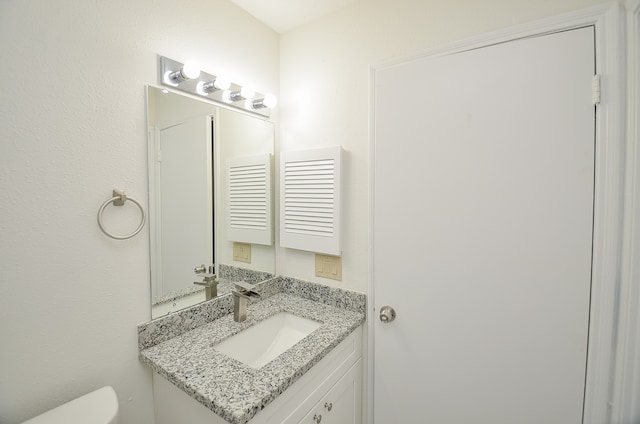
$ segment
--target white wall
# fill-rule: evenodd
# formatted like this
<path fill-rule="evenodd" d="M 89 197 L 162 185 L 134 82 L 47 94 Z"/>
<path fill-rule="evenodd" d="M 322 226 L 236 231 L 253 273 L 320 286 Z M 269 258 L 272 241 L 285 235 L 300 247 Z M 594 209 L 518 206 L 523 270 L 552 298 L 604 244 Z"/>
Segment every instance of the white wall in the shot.
<path fill-rule="evenodd" d="M 279 93 L 279 36 L 226 0 L 200 0 L 185 2 L 153 0 L 0 0 L 0 180 L 0 406 L 0 423 L 14 424 L 98 387 L 111 384 L 117 391 L 124 424 L 151 424 L 153 420 L 150 370 L 138 363 L 136 325 L 150 318 L 148 230 L 127 241 L 111 240 L 101 233 L 95 220 L 98 207 L 111 196 L 112 187 L 120 187 L 147 205 L 146 129 L 144 84 L 157 84 L 157 54 L 180 60 L 199 59 L 208 73 L 232 75 L 235 83 L 250 83 L 260 91 Z M 105 219 L 114 232 L 130 230 L 139 219 L 135 208 L 105 212 Z"/>
<path fill-rule="evenodd" d="M 282 151 L 342 144 L 345 151 L 344 162 L 343 259 L 343 282 L 314 277 L 313 253 L 281 248 L 278 254 L 278 271 L 283 274 L 364 292 L 368 289 L 368 261 L 369 231 L 368 160 L 369 66 L 396 57 L 406 55 L 468 37 L 601 3 L 601 0 L 545 0 L 522 2 L 507 0 L 492 0 L 480 2 L 473 0 L 452 1 L 432 0 L 364 0 L 318 21 L 281 35 L 281 73 L 280 140 Z M 399 80 L 398 89 L 410 91 Z"/>

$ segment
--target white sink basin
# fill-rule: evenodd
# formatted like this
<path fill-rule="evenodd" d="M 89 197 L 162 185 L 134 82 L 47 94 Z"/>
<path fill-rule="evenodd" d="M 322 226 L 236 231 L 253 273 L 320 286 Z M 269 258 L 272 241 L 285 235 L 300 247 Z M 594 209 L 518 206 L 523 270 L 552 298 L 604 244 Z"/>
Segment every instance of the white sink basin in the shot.
<path fill-rule="evenodd" d="M 287 312 L 281 312 L 252 326 L 214 346 L 214 349 L 243 363 L 255 369 L 259 369 L 321 326 L 318 322 L 297 316 Z"/>

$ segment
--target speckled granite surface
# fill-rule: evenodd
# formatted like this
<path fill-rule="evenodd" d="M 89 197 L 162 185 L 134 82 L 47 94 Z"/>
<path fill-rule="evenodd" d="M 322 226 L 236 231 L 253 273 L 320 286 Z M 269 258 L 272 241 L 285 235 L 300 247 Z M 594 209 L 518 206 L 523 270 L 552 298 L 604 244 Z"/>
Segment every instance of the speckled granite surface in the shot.
<path fill-rule="evenodd" d="M 222 296 L 170 315 L 138 326 L 140 360 L 205 406 L 229 422 L 235 424 L 246 423 L 327 354 L 354 330 L 365 321 L 366 307 L 366 298 L 364 294 L 325 286 L 287 277 L 277 277 L 256 285 L 256 289 L 263 297 L 258 301 L 252 301 L 248 308 L 248 319 L 242 323 L 233 322 L 233 301 L 231 296 Z M 322 326 L 262 368 L 257 370 L 216 351 L 212 346 L 262 320 L 283 311 L 320 322 Z"/>
<path fill-rule="evenodd" d="M 267 272 L 254 270 L 224 264 L 219 264 L 219 277 L 232 281 L 243 281 L 248 283 L 255 284 L 273 278 L 275 274 Z"/>
<path fill-rule="evenodd" d="M 139 325 L 138 330 L 138 346 L 140 350 L 153 346 L 213 321 L 233 311 L 233 301 L 231 295 L 226 295 L 215 298 Z M 325 304 L 366 314 L 366 294 L 326 286 L 302 280 L 286 277 L 276 277 L 255 285 L 256 291 L 260 293 L 263 300 L 278 293 L 286 293 Z"/>
<path fill-rule="evenodd" d="M 155 297 L 152 300 L 152 307 L 166 302 L 173 301 L 182 297 L 184 297 L 197 292 L 204 291 L 204 287 L 195 285 L 190 287 L 186 287 L 161 296 Z"/>
<path fill-rule="evenodd" d="M 366 296 L 362 293 L 327 286 L 310 282 L 289 277 L 279 277 L 279 287 L 282 292 L 292 294 L 300 297 L 329 305 L 354 311 L 366 314 Z"/>
<path fill-rule="evenodd" d="M 211 300 L 202 302 L 174 313 L 160 317 L 145 323 L 138 325 L 138 348 L 141 350 L 171 339 L 215 320 L 223 316 L 233 312 L 233 300 L 230 294 L 219 296 Z M 256 286 L 256 290 L 265 298 L 272 294 L 280 291 L 278 282 L 278 278 L 273 278 L 273 287 L 270 280 Z"/>

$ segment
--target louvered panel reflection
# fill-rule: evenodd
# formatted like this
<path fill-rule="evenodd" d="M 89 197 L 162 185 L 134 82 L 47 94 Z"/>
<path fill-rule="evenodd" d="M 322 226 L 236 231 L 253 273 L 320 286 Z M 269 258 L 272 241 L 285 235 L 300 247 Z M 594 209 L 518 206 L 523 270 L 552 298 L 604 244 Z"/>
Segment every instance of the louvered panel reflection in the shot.
<path fill-rule="evenodd" d="M 266 219 L 266 199 L 267 195 L 266 190 L 266 164 L 257 164 L 259 165 L 231 166 L 229 172 L 229 224 L 232 228 L 247 229 L 265 229 L 267 224 Z"/>
<path fill-rule="evenodd" d="M 320 149 L 285 153 L 282 166 L 281 242 L 283 246 L 324 253 L 336 254 L 339 250 L 339 229 L 338 220 L 340 183 L 339 185 L 340 147 L 327 149 Z"/>
<path fill-rule="evenodd" d="M 228 170 L 228 210 L 227 239 L 234 241 L 262 244 L 271 244 L 272 240 L 271 221 L 271 159 L 270 155 L 256 156 L 230 159 Z"/>

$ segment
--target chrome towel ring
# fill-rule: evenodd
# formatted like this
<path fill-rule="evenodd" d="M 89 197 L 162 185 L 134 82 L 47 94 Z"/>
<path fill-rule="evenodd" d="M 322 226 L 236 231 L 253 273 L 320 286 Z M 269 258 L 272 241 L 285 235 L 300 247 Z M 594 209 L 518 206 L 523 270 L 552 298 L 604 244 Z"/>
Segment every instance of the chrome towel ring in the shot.
<path fill-rule="evenodd" d="M 146 219 L 144 210 L 141 204 L 133 198 L 127 196 L 124 190 L 114 189 L 113 192 L 113 197 L 103 203 L 98 212 L 98 223 L 101 230 L 108 236 L 114 239 L 123 240 L 131 238 L 140 232 L 144 226 Z M 131 201 L 140 208 L 141 216 L 141 222 L 134 232 L 123 236 L 113 235 L 105 229 L 102 217 L 104 210 L 109 203 L 113 203 L 114 206 L 123 206 L 127 200 Z"/>

